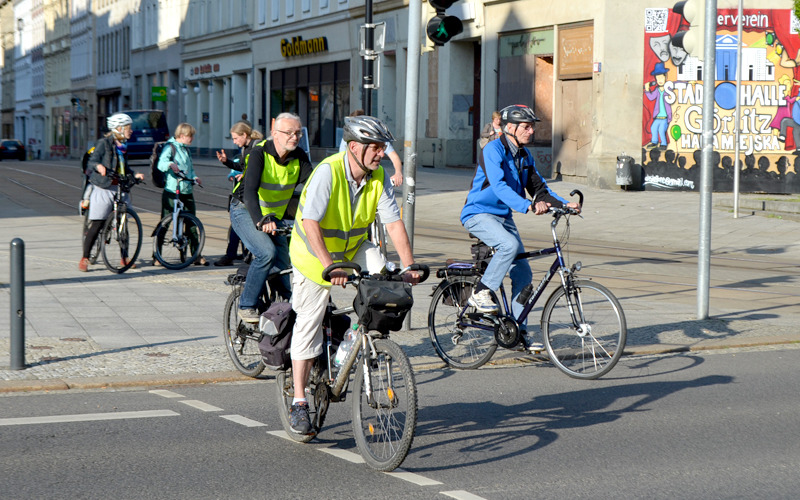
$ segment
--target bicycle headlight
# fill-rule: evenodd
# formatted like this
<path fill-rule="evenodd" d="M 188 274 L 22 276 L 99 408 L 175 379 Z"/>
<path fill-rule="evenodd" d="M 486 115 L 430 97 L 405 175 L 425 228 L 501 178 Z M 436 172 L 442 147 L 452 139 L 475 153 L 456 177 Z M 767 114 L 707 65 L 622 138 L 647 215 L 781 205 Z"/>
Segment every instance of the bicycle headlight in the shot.
<path fill-rule="evenodd" d="M 571 270 L 573 273 L 576 272 L 580 271 L 582 267 L 582 263 L 579 261 L 578 261 L 574 263 Z"/>

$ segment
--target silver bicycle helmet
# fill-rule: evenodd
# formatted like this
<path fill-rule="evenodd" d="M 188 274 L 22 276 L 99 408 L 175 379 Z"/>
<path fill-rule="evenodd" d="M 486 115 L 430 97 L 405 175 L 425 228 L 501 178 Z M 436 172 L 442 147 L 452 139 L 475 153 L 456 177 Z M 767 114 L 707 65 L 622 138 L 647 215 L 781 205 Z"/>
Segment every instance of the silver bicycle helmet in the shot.
<path fill-rule="evenodd" d="M 115 113 L 107 118 L 107 126 L 109 130 L 115 130 L 126 125 L 132 124 L 132 120 L 130 116 L 124 113 Z"/>
<path fill-rule="evenodd" d="M 379 143 L 386 143 L 394 141 L 394 137 L 386 125 L 377 118 L 365 115 L 344 118 L 343 136 L 343 140 L 347 143 L 354 141 L 362 144 Z"/>
<path fill-rule="evenodd" d="M 501 124 L 504 125 L 508 123 L 516 124 L 525 123 L 531 123 L 540 121 L 535 115 L 533 111 L 530 107 L 523 105 L 511 105 L 504 108 L 500 111 L 501 115 Z"/>

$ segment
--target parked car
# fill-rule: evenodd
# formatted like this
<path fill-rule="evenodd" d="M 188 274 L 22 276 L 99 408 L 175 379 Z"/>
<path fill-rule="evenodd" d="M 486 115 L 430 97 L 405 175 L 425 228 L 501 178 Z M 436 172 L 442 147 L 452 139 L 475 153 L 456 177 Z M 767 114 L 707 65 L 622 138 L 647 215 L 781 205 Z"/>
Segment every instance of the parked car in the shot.
<path fill-rule="evenodd" d="M 150 157 L 155 143 L 168 140 L 170 136 L 164 111 L 158 110 L 124 110 L 123 112 L 129 115 L 132 120 L 132 136 L 127 142 L 128 160 L 146 160 Z M 105 129 L 104 133 L 109 132 Z"/>
<path fill-rule="evenodd" d="M 16 159 L 20 161 L 26 161 L 26 149 L 23 143 L 16 139 L 2 139 L 0 142 L 0 159 Z"/>

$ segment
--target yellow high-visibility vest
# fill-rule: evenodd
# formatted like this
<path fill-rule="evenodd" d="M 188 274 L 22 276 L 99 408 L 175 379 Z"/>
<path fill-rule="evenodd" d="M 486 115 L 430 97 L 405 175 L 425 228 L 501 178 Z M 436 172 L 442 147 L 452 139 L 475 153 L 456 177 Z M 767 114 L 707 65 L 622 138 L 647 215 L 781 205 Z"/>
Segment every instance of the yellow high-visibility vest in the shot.
<path fill-rule="evenodd" d="M 344 159 L 345 151 L 327 158 L 314 170 L 301 195 L 290 244 L 290 257 L 293 266 L 309 279 L 324 286 L 331 285 L 322 279 L 323 266 L 309 244 L 302 222 L 302 212 L 306 201 L 307 187 L 311 179 L 320 168 L 330 168 L 332 181 L 330 200 L 324 218 L 319 222 L 325 245 L 334 262 L 352 261 L 361 244 L 367 239 L 368 226 L 375 220 L 379 198 L 384 190 L 384 170 L 380 167 L 367 176 L 365 185 L 358 194 L 355 210 L 351 206 L 348 181 L 346 176 Z"/>
<path fill-rule="evenodd" d="M 286 165 L 279 164 L 274 156 L 264 152 L 264 163 L 258 192 L 259 204 L 262 215 L 273 214 L 278 218 L 282 219 L 291 198 L 300 173 L 300 162 L 297 158 L 292 160 Z M 249 154 L 245 160 L 245 173 L 249 162 Z M 266 139 L 256 145 L 260 147 L 267 143 Z M 239 184 L 234 187 L 234 193 Z"/>

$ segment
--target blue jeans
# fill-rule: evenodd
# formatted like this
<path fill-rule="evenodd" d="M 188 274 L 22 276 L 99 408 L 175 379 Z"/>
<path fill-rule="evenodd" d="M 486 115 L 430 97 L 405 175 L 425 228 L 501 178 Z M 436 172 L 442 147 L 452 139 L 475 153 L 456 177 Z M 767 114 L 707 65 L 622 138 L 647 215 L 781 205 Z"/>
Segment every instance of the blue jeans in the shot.
<path fill-rule="evenodd" d="M 524 247 L 513 219 L 484 213 L 474 215 L 464 223 L 465 228 L 488 245 L 494 248 L 495 252 L 481 280 L 490 290 L 495 291 L 499 288 L 506 274 L 510 276 L 512 284 L 512 297 L 511 304 L 513 316 L 517 317 L 524 307 L 515 300 L 524 287 L 532 281 L 532 273 L 527 259 L 515 259 L 518 254 L 524 252 Z M 520 324 L 521 328 L 525 328 L 527 323 L 527 317 Z"/>
<path fill-rule="evenodd" d="M 282 236 L 272 236 L 257 229 L 245 205 L 234 198 L 231 203 L 230 208 L 231 226 L 253 256 L 242 293 L 240 298 L 239 309 L 255 308 L 267 278 L 271 274 L 290 267 L 289 249 L 286 237 Z M 283 275 L 282 283 L 287 291 L 291 289 L 291 281 L 290 274 Z M 278 225 L 284 225 L 284 221 L 280 221 Z"/>

